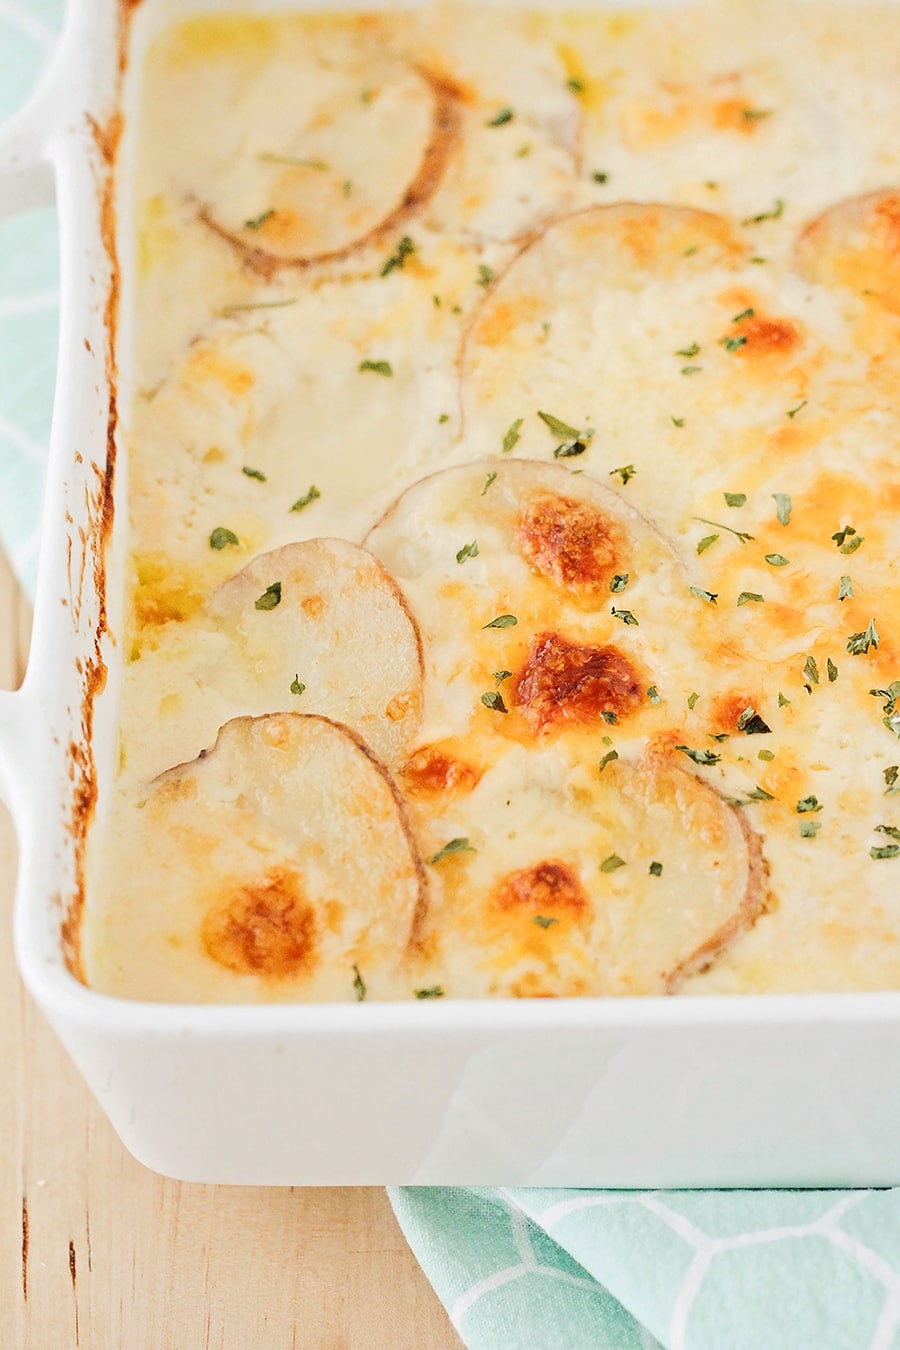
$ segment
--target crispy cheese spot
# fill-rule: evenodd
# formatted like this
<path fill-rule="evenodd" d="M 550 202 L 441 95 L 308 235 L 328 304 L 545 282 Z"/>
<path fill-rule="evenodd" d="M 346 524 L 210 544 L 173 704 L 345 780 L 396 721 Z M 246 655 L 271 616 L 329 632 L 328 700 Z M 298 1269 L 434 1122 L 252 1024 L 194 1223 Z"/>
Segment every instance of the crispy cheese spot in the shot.
<path fill-rule="evenodd" d="M 258 974 L 276 978 L 292 976 L 312 969 L 316 961 L 316 923 L 314 911 L 303 895 L 297 876 L 280 868 L 267 873 L 264 878 L 241 884 L 225 905 L 211 911 L 203 921 L 201 936 L 206 953 L 219 964 L 240 974 Z"/>
<path fill-rule="evenodd" d="M 526 505 L 517 524 L 516 541 L 522 554 L 535 570 L 571 592 L 591 594 L 606 589 L 623 556 L 625 540 L 622 528 L 592 505 L 555 494 L 542 494 L 532 498 Z"/>
<path fill-rule="evenodd" d="M 736 351 L 735 355 L 752 356 L 783 355 L 793 351 L 802 344 L 802 337 L 797 327 L 792 321 L 782 318 L 771 318 L 757 314 L 737 324 L 734 331 L 737 336 L 746 338 L 746 343 Z"/>
<path fill-rule="evenodd" d="M 570 642 L 556 633 L 542 633 L 533 639 L 524 665 L 516 678 L 513 697 L 514 706 L 520 708 L 532 732 L 541 733 L 561 723 L 597 723 L 605 712 L 621 720 L 642 706 L 647 680 L 641 677 L 628 657 L 613 646 L 593 647 Z"/>
<path fill-rule="evenodd" d="M 711 704 L 711 724 L 716 733 L 734 733 L 741 717 L 748 707 L 752 707 L 758 712 L 760 704 L 757 696 L 737 691 L 730 691 L 716 697 Z"/>
<path fill-rule="evenodd" d="M 587 895 L 577 875 L 567 863 L 556 860 L 546 860 L 536 865 L 510 873 L 500 883 L 493 898 L 501 910 L 524 910 L 534 914 L 576 915 L 585 911 L 589 904 Z"/>
<path fill-rule="evenodd" d="M 407 792 L 413 796 L 467 792 L 474 788 L 481 776 L 481 772 L 470 764 L 434 746 L 424 746 L 413 754 L 402 768 L 401 773 Z"/>

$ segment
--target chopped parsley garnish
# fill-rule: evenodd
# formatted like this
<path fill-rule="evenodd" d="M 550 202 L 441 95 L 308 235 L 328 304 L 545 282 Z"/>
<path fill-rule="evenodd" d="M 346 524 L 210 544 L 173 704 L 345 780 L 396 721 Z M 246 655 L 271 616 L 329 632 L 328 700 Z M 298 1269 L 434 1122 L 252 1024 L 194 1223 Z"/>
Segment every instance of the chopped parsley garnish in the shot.
<path fill-rule="evenodd" d="M 381 361 L 365 360 L 360 363 L 359 370 L 361 372 L 370 371 L 385 376 L 389 377 L 393 376 L 393 370 L 390 362 L 382 360 Z"/>
<path fill-rule="evenodd" d="M 896 730 L 893 720 L 897 701 L 900 697 L 900 681 L 894 681 L 885 689 L 872 689 L 868 692 L 874 697 L 882 697 L 886 699 L 883 709 L 885 715 L 884 724 L 891 729 Z"/>
<path fill-rule="evenodd" d="M 684 754 L 694 762 L 699 765 L 711 766 L 719 763 L 722 756 L 706 749 L 693 749 L 683 745 L 679 745 L 674 748 Z"/>
<path fill-rule="evenodd" d="M 759 715 L 752 706 L 748 706 L 741 714 L 737 722 L 737 730 L 749 735 L 760 734 L 771 734 L 771 729 Z"/>
<path fill-rule="evenodd" d="M 651 861 L 649 868 L 649 875 L 656 877 L 661 876 L 663 871 L 663 863 L 656 861 Z"/>
<path fill-rule="evenodd" d="M 818 813 L 824 808 L 815 795 L 811 795 L 797 801 L 796 810 L 797 814 Z"/>
<path fill-rule="evenodd" d="M 766 221 L 779 219 L 783 213 L 785 204 L 782 199 L 777 198 L 772 210 L 764 212 L 745 218 L 741 221 L 741 225 L 745 227 L 756 224 L 762 223 Z"/>
<path fill-rule="evenodd" d="M 766 109 L 744 108 L 741 112 L 742 117 L 748 121 L 756 121 L 767 118 L 772 115 L 772 109 Z"/>
<path fill-rule="evenodd" d="M 790 419 L 795 418 L 808 404 L 808 400 L 804 399 L 801 403 L 792 409 L 787 411 L 785 415 Z"/>
<path fill-rule="evenodd" d="M 269 611 L 274 609 L 281 603 L 282 593 L 282 586 L 281 582 L 276 582 L 268 586 L 261 596 L 254 603 L 255 609 L 262 611 Z"/>
<path fill-rule="evenodd" d="M 489 119 L 485 125 L 491 128 L 499 127 L 508 124 L 513 120 L 515 115 L 513 109 L 506 105 L 498 111 L 493 118 Z"/>
<path fill-rule="evenodd" d="M 521 437 L 521 429 L 525 418 L 517 418 L 511 425 L 507 431 L 503 439 L 502 448 L 503 453 L 509 453 L 515 448 Z"/>
<path fill-rule="evenodd" d="M 618 619 L 628 626 L 639 626 L 638 620 L 630 610 L 620 609 L 612 607 L 610 611 L 613 617 Z"/>
<path fill-rule="evenodd" d="M 830 683 L 834 683 L 838 679 L 839 669 L 829 656 L 826 662 L 826 667 L 828 679 Z"/>
<path fill-rule="evenodd" d="M 441 986 L 437 985 L 427 988 L 419 989 L 414 991 L 415 998 L 418 1000 L 429 1000 L 442 998 L 445 992 Z"/>
<path fill-rule="evenodd" d="M 618 855 L 614 853 L 603 860 L 600 865 L 600 872 L 608 874 L 614 872 L 626 865 L 625 860 Z"/>
<path fill-rule="evenodd" d="M 484 693 L 481 697 L 481 701 L 484 706 L 491 710 L 504 714 L 509 713 L 501 694 L 497 690 Z"/>
<path fill-rule="evenodd" d="M 747 338 L 744 334 L 739 336 L 731 336 L 721 339 L 720 343 L 726 351 L 730 353 L 735 351 L 747 344 Z"/>
<path fill-rule="evenodd" d="M 354 973 L 353 988 L 355 992 L 357 1001 L 364 1001 L 367 993 L 367 987 L 357 964 L 353 964 L 352 969 Z"/>
<path fill-rule="evenodd" d="M 596 171 L 592 173 L 592 180 L 596 183 L 601 185 L 607 183 L 610 175 L 606 172 L 600 171 Z"/>
<path fill-rule="evenodd" d="M 768 762 L 774 760 L 775 756 L 774 752 L 768 749 L 764 748 L 758 751 L 757 759 Z"/>
<path fill-rule="evenodd" d="M 747 500 L 746 493 L 735 493 L 725 492 L 723 495 L 727 506 L 733 508 L 738 508 L 744 506 Z"/>
<path fill-rule="evenodd" d="M 498 687 L 499 685 L 512 676 L 512 672 L 508 670 L 501 670 L 493 673 L 493 677 Z"/>
<path fill-rule="evenodd" d="M 438 419 L 438 424 L 442 425 L 446 423 L 450 420 L 450 415 L 446 413 L 442 413 Z"/>
<path fill-rule="evenodd" d="M 267 481 L 266 475 L 261 471 L 257 469 L 245 466 L 242 469 L 243 474 L 250 478 L 263 482 Z"/>
<path fill-rule="evenodd" d="M 765 802 L 770 802 L 776 800 L 774 796 L 761 787 L 757 786 L 756 788 L 747 794 L 749 800 Z"/>
<path fill-rule="evenodd" d="M 695 365 L 690 365 L 682 368 L 680 373 L 685 376 L 689 376 L 702 371 L 702 367 Z"/>
<path fill-rule="evenodd" d="M 887 768 L 883 771 L 883 775 L 885 786 L 885 795 L 892 795 L 899 790 L 896 786 L 900 772 L 900 766 L 896 765 Z"/>
<path fill-rule="evenodd" d="M 477 285 L 485 289 L 489 287 L 495 279 L 496 275 L 494 269 L 483 263 L 478 266 L 478 276 Z"/>
<path fill-rule="evenodd" d="M 321 494 L 315 485 L 311 485 L 307 493 L 302 496 L 295 501 L 291 508 L 291 512 L 299 512 L 303 510 L 315 500 L 320 498 Z"/>
<path fill-rule="evenodd" d="M 538 411 L 538 416 L 555 436 L 562 438 L 563 443 L 554 450 L 554 458 L 573 457 L 584 453 L 593 438 L 595 433 L 593 428 L 586 428 L 580 431 L 551 414 L 543 411 Z"/>
<path fill-rule="evenodd" d="M 637 472 L 633 464 L 629 464 L 613 470 L 609 472 L 609 476 L 619 476 L 623 485 L 627 485 L 631 478 L 635 477 Z"/>
<path fill-rule="evenodd" d="M 874 860 L 890 859 L 900 855 L 900 845 L 896 844 L 881 846 L 874 846 L 870 848 L 870 857 Z"/>
<path fill-rule="evenodd" d="M 700 696 L 698 692 L 692 692 L 688 698 L 687 705 L 690 710 L 693 710 L 699 700 Z"/>
<path fill-rule="evenodd" d="M 777 568 L 783 567 L 789 565 L 790 560 L 783 555 L 777 554 L 769 554 L 765 555 L 765 561 L 770 565 Z"/>
<path fill-rule="evenodd" d="M 475 851 L 471 845 L 467 837 L 457 837 L 452 839 L 427 860 L 428 865 L 434 866 L 445 858 L 451 855 L 467 851 Z"/>
<path fill-rule="evenodd" d="M 257 155 L 257 159 L 262 162 L 298 167 L 327 172 L 330 168 L 327 162 L 317 159 L 305 159 L 286 156 L 268 152 L 262 152 Z"/>
<path fill-rule="evenodd" d="M 566 84 L 568 89 L 575 93 L 583 93 L 586 87 L 584 81 L 577 77 L 573 76 L 567 79 Z"/>
<path fill-rule="evenodd" d="M 779 692 L 778 699 L 778 707 L 790 706 L 791 700 L 785 697 L 783 693 Z"/>
<path fill-rule="evenodd" d="M 458 564 L 461 564 L 470 558 L 474 558 L 478 556 L 479 552 L 477 541 L 472 541 L 472 543 L 464 545 L 456 554 L 456 560 Z"/>
<path fill-rule="evenodd" d="M 670 420 L 676 428 L 683 428 L 685 424 L 685 420 L 684 417 L 678 418 L 671 416 Z"/>
<path fill-rule="evenodd" d="M 701 555 L 715 543 L 721 536 L 716 533 L 702 538 L 697 544 L 696 549 L 697 554 Z"/>
<path fill-rule="evenodd" d="M 875 626 L 874 617 L 865 632 L 852 635 L 847 644 L 847 650 L 849 654 L 858 655 L 866 654 L 870 648 L 878 648 L 880 639 Z"/>
<path fill-rule="evenodd" d="M 740 607 L 748 603 L 766 603 L 762 594 L 743 591 L 739 595 L 737 601 L 737 606 Z"/>
<path fill-rule="evenodd" d="M 698 587 L 690 586 L 690 593 L 707 603 L 717 605 L 718 593 L 713 593 Z"/>
<path fill-rule="evenodd" d="M 222 550 L 227 546 L 239 546 L 239 541 L 238 536 L 232 531 L 222 526 L 214 528 L 209 537 L 209 543 L 211 548 L 218 551 Z"/>
<path fill-rule="evenodd" d="M 821 827 L 821 822 L 814 820 L 802 820 L 799 824 L 800 836 L 806 838 L 815 838 Z"/>
<path fill-rule="evenodd" d="M 731 534 L 739 540 L 742 544 L 753 540 L 755 538 L 751 534 L 733 529 L 725 524 L 704 518 L 693 518 L 700 523 L 711 525 L 718 529 L 723 530 Z"/>
<path fill-rule="evenodd" d="M 610 725 L 616 725 L 618 722 L 618 715 L 613 711 L 607 710 L 603 710 L 602 713 L 603 720 Z"/>
<path fill-rule="evenodd" d="M 755 311 L 752 307 L 748 307 L 732 318 L 731 323 L 736 324 L 750 318 L 754 317 Z"/>
<path fill-rule="evenodd" d="M 849 575 L 842 575 L 840 581 L 840 585 L 838 597 L 839 602 L 848 598 L 853 598 L 854 594 L 852 581 Z"/>
<path fill-rule="evenodd" d="M 548 916 L 538 915 L 533 917 L 532 923 L 545 930 L 559 922 L 557 918 Z"/>
<path fill-rule="evenodd" d="M 776 493 L 772 495 L 776 505 L 778 522 L 783 526 L 787 526 L 790 521 L 792 509 L 792 504 L 791 495 L 784 493 Z"/>
<path fill-rule="evenodd" d="M 303 694 L 305 691 L 307 686 L 299 680 L 299 675 L 295 675 L 294 679 L 290 686 L 290 692 L 294 695 L 298 696 Z"/>
<path fill-rule="evenodd" d="M 381 270 L 381 276 L 385 277 L 395 270 L 402 270 L 408 257 L 415 253 L 415 246 L 410 236 L 403 236 L 400 240 L 395 251 L 386 261 Z"/>
<path fill-rule="evenodd" d="M 483 626 L 483 629 L 491 629 L 495 628 L 502 629 L 512 627 L 517 625 L 518 621 L 515 616 L 508 614 L 502 614 Z"/>
<path fill-rule="evenodd" d="M 689 359 L 698 355 L 701 349 L 698 343 L 695 341 L 688 347 L 676 351 L 675 355 L 681 356 Z"/>
<path fill-rule="evenodd" d="M 609 583 L 609 588 L 612 593 L 621 593 L 626 589 L 630 578 L 630 574 L 616 574 Z"/>
<path fill-rule="evenodd" d="M 882 824 L 875 827 L 875 831 L 886 835 L 896 841 L 900 841 L 900 828 L 888 825 Z"/>
<path fill-rule="evenodd" d="M 260 229 L 267 221 L 273 217 L 276 213 L 274 208 L 269 208 L 258 216 L 244 221 L 243 228 L 247 230 L 255 231 Z"/>
<path fill-rule="evenodd" d="M 603 772 L 609 763 L 613 762 L 619 759 L 618 752 L 614 749 L 612 749 L 601 759 L 598 766 L 599 772 Z"/>
<path fill-rule="evenodd" d="M 803 673 L 807 681 L 811 684 L 818 684 L 820 679 L 817 663 L 811 654 L 807 658 L 803 668 Z"/>
<path fill-rule="evenodd" d="M 843 549 L 847 541 L 853 536 L 857 536 L 857 530 L 851 525 L 847 525 L 831 536 L 832 539 L 836 544 L 839 549 Z"/>
<path fill-rule="evenodd" d="M 659 705 L 662 701 L 658 688 L 654 685 L 652 685 L 646 689 L 646 695 L 649 701 L 655 706 Z"/>
<path fill-rule="evenodd" d="M 497 473 L 495 471 L 491 471 L 486 477 L 480 496 L 484 496 L 497 477 Z"/>

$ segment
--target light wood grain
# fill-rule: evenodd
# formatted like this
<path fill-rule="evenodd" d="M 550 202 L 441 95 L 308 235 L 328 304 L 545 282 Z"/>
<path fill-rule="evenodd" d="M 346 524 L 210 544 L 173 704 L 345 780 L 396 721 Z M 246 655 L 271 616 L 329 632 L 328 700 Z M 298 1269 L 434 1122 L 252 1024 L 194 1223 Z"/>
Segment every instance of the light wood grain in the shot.
<path fill-rule="evenodd" d="M 162 1179 L 140 1167 L 125 1151 L 19 982 L 11 952 L 11 911 L 15 866 L 15 839 L 7 813 L 0 811 L 0 1141 L 0 1349 L 5 1350 L 412 1350 L 458 1350 L 461 1343 L 401 1236 L 383 1191 L 372 1189 L 270 1189 L 191 1186 Z M 22 676 L 29 611 L 0 559 L 0 686 L 14 687 Z"/>

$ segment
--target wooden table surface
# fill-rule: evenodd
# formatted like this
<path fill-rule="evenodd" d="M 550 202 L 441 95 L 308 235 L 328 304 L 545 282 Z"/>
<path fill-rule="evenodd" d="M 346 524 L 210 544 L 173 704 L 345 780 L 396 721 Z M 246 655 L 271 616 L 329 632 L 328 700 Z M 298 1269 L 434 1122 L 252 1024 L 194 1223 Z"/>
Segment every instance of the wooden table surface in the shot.
<path fill-rule="evenodd" d="M 233 1188 L 179 1184 L 151 1174 L 128 1155 L 21 986 L 11 954 L 11 913 L 17 849 L 8 814 L 0 807 L 0 1063 L 0 1350 L 341 1350 L 459 1350 L 461 1342 L 403 1240 L 384 1192 L 378 1189 Z M 29 630 L 29 610 L 0 559 L 0 686 L 14 688 L 23 673 Z"/>

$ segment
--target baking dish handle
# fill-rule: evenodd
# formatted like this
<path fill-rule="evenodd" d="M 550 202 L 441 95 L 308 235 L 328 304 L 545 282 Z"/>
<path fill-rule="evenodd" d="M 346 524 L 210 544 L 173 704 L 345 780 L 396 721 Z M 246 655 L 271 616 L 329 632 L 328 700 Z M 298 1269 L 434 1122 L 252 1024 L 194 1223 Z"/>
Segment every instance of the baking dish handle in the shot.
<path fill-rule="evenodd" d="M 35 740 L 30 733 L 33 723 L 34 706 L 32 698 L 23 691 L 9 692 L 0 690 L 0 799 L 11 811 L 18 824 L 22 816 L 21 808 L 37 767 L 31 761 L 34 755 Z"/>
<path fill-rule="evenodd" d="M 30 101 L 0 127 L 0 219 L 29 210 L 53 205 L 55 197 L 53 172 L 50 151 L 52 129 L 59 117 L 58 109 L 52 110 L 52 95 L 50 81 L 46 78 Z"/>

